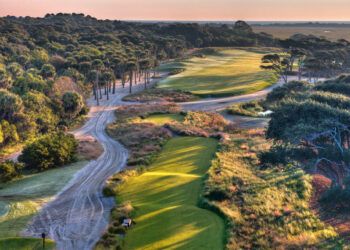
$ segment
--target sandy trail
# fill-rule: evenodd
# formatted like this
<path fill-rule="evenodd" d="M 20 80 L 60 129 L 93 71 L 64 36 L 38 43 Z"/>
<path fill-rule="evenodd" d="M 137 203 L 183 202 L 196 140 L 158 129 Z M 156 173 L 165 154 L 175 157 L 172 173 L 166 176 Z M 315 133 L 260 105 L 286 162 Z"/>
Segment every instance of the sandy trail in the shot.
<path fill-rule="evenodd" d="M 122 98 L 128 94 L 128 90 L 127 85 L 123 90 L 122 86 L 118 87 L 115 95 L 110 95 L 110 100 L 102 100 L 99 107 L 94 104 L 96 103 L 92 98 L 88 102 L 90 107 L 89 118 L 85 125 L 81 128 L 72 132 L 77 138 L 88 137 L 93 137 L 101 143 L 104 149 L 104 153 L 96 160 L 89 162 L 83 169 L 79 171 L 61 192 L 50 202 L 39 211 L 38 215 L 36 215 L 23 233 L 24 235 L 38 237 L 44 232 L 57 243 L 57 249 L 71 250 L 92 249 L 108 224 L 109 215 L 110 211 L 114 204 L 114 198 L 103 198 L 102 191 L 106 179 L 115 173 L 119 171 L 125 166 L 128 155 L 127 150 L 119 143 L 108 136 L 105 131 L 106 126 L 115 120 L 114 111 L 117 106 L 122 104 Z M 139 91 L 144 88 L 144 84 L 138 84 L 133 86 L 133 92 Z M 159 79 L 154 79 L 151 84 L 152 84 Z"/>

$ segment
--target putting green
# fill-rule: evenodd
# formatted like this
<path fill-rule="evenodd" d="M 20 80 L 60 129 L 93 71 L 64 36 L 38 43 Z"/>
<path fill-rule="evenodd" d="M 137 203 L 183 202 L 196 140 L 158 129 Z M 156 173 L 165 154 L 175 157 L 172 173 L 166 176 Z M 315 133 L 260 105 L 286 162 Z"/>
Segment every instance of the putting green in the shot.
<path fill-rule="evenodd" d="M 204 56 L 206 57 L 195 57 L 179 62 L 173 62 L 165 65 L 159 70 L 179 68 L 185 68 L 184 72 L 169 77 L 163 80 L 158 84 L 158 88 L 171 89 L 187 91 L 202 97 L 214 96 L 218 97 L 223 96 L 231 96 L 252 93 L 261 90 L 277 82 L 278 78 L 273 72 L 260 69 L 262 55 L 264 54 L 260 51 L 255 50 L 233 49 L 217 49 L 217 53 L 211 53 Z"/>
<path fill-rule="evenodd" d="M 128 231 L 125 240 L 125 249 L 224 249 L 224 224 L 222 219 L 214 213 L 197 206 L 202 188 L 204 177 L 210 165 L 217 148 L 217 141 L 210 138 L 186 137 L 178 137 L 170 140 L 165 146 L 157 160 L 149 167 L 148 171 L 139 176 L 130 179 L 120 188 L 119 198 L 121 202 L 130 201 L 135 210 L 134 219 L 137 224 Z"/>

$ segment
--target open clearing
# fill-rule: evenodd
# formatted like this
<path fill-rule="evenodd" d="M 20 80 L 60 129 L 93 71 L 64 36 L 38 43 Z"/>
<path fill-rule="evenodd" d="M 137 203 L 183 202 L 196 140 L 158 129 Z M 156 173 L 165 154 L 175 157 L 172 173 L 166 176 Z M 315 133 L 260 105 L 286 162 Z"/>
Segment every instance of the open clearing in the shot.
<path fill-rule="evenodd" d="M 205 174 L 209 168 L 217 147 L 217 141 L 209 138 L 187 137 L 178 137 L 170 140 L 164 147 L 162 152 L 156 161 L 141 175 L 130 179 L 121 186 L 118 196 L 121 202 L 130 201 L 135 210 L 134 218 L 137 224 L 126 234 L 125 243 L 125 249 L 224 249 L 224 224 L 222 219 L 213 212 L 197 207 Z"/>
<path fill-rule="evenodd" d="M 42 240 L 40 239 L 26 238 L 9 238 L 5 239 L 0 239 L 0 249 L 13 250 L 41 250 L 43 249 L 42 244 Z M 49 240 L 46 240 L 45 245 L 45 249 L 48 250 L 55 249 L 55 245 L 53 241 Z"/>
<path fill-rule="evenodd" d="M 0 186 L 0 238 L 19 236 L 21 231 L 25 228 L 28 222 L 35 214 L 45 202 L 49 200 L 58 192 L 70 181 L 74 174 L 84 166 L 86 162 L 82 161 L 70 165 L 66 167 L 49 170 L 41 173 L 26 176 L 23 178 Z"/>
<path fill-rule="evenodd" d="M 204 58 L 195 56 L 181 62 L 173 62 L 164 66 L 159 70 L 171 70 L 179 68 L 186 69 L 183 72 L 169 77 L 163 80 L 158 83 L 158 88 L 181 90 L 190 92 L 201 97 L 206 97 L 213 96 L 218 97 L 240 95 L 252 93 L 261 90 L 270 86 L 276 82 L 277 78 L 274 73 L 260 69 L 261 59 L 264 53 L 253 49 L 249 50 L 237 49 L 217 49 L 215 53 L 205 54 Z"/>

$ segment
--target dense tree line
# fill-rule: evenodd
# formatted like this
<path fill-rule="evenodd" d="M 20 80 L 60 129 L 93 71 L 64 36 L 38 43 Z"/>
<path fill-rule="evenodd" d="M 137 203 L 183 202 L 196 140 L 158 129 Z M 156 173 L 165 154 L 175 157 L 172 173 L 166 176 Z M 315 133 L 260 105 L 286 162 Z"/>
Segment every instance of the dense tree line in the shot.
<path fill-rule="evenodd" d="M 296 34 L 287 39 L 278 41 L 280 45 L 283 49 L 283 53 L 280 53 L 265 55 L 262 60 L 262 69 L 272 70 L 281 75 L 286 83 L 288 80 L 288 75 L 294 74 L 298 75 L 300 81 L 302 77 L 306 77 L 310 81 L 318 81 L 319 78 L 324 77 L 328 78 L 336 76 L 341 73 L 348 72 L 350 68 L 350 43 L 343 39 L 336 42 L 332 42 L 326 39 L 310 35 Z"/>
<path fill-rule="evenodd" d="M 216 46 L 236 46 L 273 45 L 275 41 L 271 36 L 264 34 L 255 34 L 245 22 L 238 22 L 234 25 L 227 25 L 164 23 L 141 23 L 101 20 L 81 14 L 48 14 L 44 18 L 16 17 L 7 16 L 0 19 L 0 150 L 6 146 L 30 139 L 41 134 L 45 134 L 53 131 L 61 125 L 66 125 L 80 115 L 86 112 L 83 98 L 77 93 L 57 93 L 57 80 L 66 77 L 73 80 L 81 89 L 92 90 L 97 103 L 104 95 L 107 99 L 116 92 L 116 79 L 119 79 L 124 87 L 128 86 L 130 93 L 134 84 L 143 81 L 146 88 L 149 82 L 154 68 L 158 66 L 161 61 L 182 56 L 187 49 L 195 47 Z"/>
<path fill-rule="evenodd" d="M 62 132 L 58 132 L 44 136 L 36 140 L 28 145 L 24 148 L 22 153 L 19 158 L 20 162 L 24 163 L 25 168 L 29 170 L 39 171 L 43 171 L 51 168 L 58 167 L 62 166 L 75 160 L 75 155 L 77 148 L 78 144 L 73 135 L 67 135 Z"/>
<path fill-rule="evenodd" d="M 334 80 L 329 80 L 323 83 L 313 84 L 302 82 L 291 82 L 281 87 L 277 88 L 267 96 L 264 105 L 273 110 L 267 132 L 267 137 L 273 139 L 275 143 L 271 150 L 262 154 L 261 159 L 266 166 L 271 165 L 287 164 L 293 162 L 313 172 L 319 172 L 333 180 L 333 185 L 337 187 L 338 193 L 343 189 L 345 193 L 340 195 L 339 197 L 350 194 L 348 188 L 350 187 L 346 182 L 349 175 L 350 159 L 350 77 L 347 75 L 343 75 Z"/>

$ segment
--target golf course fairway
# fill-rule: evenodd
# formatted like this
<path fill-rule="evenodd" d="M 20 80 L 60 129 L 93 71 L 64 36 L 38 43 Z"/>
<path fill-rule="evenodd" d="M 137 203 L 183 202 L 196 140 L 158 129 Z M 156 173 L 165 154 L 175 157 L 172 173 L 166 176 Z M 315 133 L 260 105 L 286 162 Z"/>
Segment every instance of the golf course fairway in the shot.
<path fill-rule="evenodd" d="M 130 201 L 135 210 L 133 217 L 136 223 L 126 234 L 124 249 L 224 249 L 224 222 L 219 216 L 208 210 L 202 209 L 197 206 L 206 172 L 209 168 L 213 157 L 217 149 L 217 140 L 209 138 L 191 137 L 176 137 L 167 142 L 157 160 L 150 166 L 146 172 L 137 177 L 133 177 L 121 186 L 118 198 L 120 202 Z"/>
<path fill-rule="evenodd" d="M 210 53 L 203 52 L 203 56 L 194 56 L 188 59 L 173 62 L 163 65 L 160 70 L 166 70 L 183 69 L 184 71 L 178 74 L 173 75 L 163 80 L 158 84 L 158 88 L 165 89 L 170 89 L 186 91 L 201 97 L 219 97 L 240 95 L 254 93 L 270 86 L 277 82 L 278 78 L 272 71 L 267 71 L 260 68 L 262 56 L 265 54 L 260 51 L 239 49 L 216 49 Z"/>

